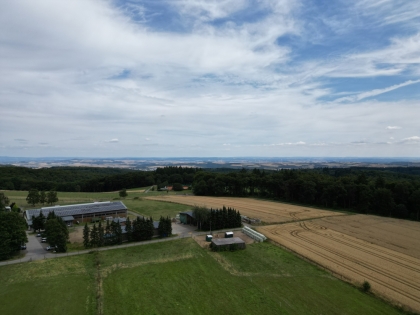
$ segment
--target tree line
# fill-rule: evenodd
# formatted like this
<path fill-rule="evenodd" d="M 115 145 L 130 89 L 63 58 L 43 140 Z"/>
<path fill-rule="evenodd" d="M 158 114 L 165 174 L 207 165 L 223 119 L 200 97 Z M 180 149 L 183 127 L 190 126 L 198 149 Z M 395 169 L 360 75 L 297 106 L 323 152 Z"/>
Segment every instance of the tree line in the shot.
<path fill-rule="evenodd" d="M 375 170 L 368 171 L 353 169 L 283 170 L 268 172 L 255 169 L 251 171 L 244 169 L 238 172 L 220 173 L 200 171 L 195 174 L 193 189 L 194 194 L 206 196 L 250 196 L 275 199 L 284 201 L 337 209 L 344 209 L 360 213 L 366 213 L 408 219 L 419 220 L 420 208 L 420 177 L 416 175 L 401 174 L 389 171 L 383 172 Z"/>
<path fill-rule="evenodd" d="M 85 248 L 94 248 L 98 247 L 122 244 L 123 241 L 133 242 L 151 240 L 154 235 L 155 230 L 152 217 L 147 218 L 138 216 L 135 220 L 131 221 L 128 216 L 125 222 L 125 234 L 119 222 L 111 221 L 107 220 L 105 228 L 100 221 L 97 227 L 95 222 L 91 229 L 86 222 L 83 232 L 83 244 Z M 160 236 L 165 237 L 170 236 L 172 233 L 171 221 L 169 217 L 161 217 L 159 222 L 158 231 Z"/>
<path fill-rule="evenodd" d="M 9 190 L 27 190 L 50 191 L 77 192 L 104 192 L 111 191 L 156 185 L 162 187 L 176 183 L 187 185 L 191 185 L 194 179 L 197 168 L 179 167 L 169 167 L 159 168 L 153 171 L 137 171 L 122 169 L 75 167 L 59 167 L 40 169 L 31 169 L 22 167 L 8 166 L 2 166 L 0 174 L 0 189 Z"/>
<path fill-rule="evenodd" d="M 241 227 L 242 225 L 241 217 L 240 212 L 230 207 L 226 208 L 224 205 L 222 209 L 209 209 L 205 207 L 195 206 L 193 209 L 194 218 L 196 221 L 199 230 L 205 230 L 203 231 L 212 230 L 216 230 L 230 228 L 234 228 Z"/>
<path fill-rule="evenodd" d="M 52 190 L 47 192 L 43 191 L 40 192 L 36 189 L 31 189 L 28 193 L 28 194 L 26 198 L 27 202 L 33 206 L 34 206 L 39 203 L 43 204 L 47 203 L 47 204 L 51 205 L 57 202 L 58 202 L 57 192 Z"/>

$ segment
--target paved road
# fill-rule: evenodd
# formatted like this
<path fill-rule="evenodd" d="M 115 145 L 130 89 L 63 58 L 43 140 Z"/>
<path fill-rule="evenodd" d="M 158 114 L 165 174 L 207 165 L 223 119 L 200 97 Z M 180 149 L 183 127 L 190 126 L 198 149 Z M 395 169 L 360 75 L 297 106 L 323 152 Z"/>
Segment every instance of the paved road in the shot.
<path fill-rule="evenodd" d="M 89 253 L 92 249 L 73 252 L 65 253 L 59 253 L 55 254 L 46 251 L 42 243 L 40 243 L 40 238 L 37 238 L 35 234 L 31 234 L 27 231 L 28 239 L 27 248 L 25 257 L 20 259 L 0 262 L 0 266 L 28 262 L 45 259 L 77 255 Z M 158 239 L 147 241 L 129 243 L 121 245 L 97 248 L 94 250 L 102 251 L 135 246 L 140 246 L 155 243 L 171 241 L 183 238 L 189 238 L 195 236 L 207 234 L 209 232 L 196 232 L 194 226 L 172 223 L 173 234 L 177 234 L 177 236 L 173 237 Z M 219 232 L 241 230 L 241 228 L 235 228 L 237 229 L 219 230 L 217 231 Z"/>

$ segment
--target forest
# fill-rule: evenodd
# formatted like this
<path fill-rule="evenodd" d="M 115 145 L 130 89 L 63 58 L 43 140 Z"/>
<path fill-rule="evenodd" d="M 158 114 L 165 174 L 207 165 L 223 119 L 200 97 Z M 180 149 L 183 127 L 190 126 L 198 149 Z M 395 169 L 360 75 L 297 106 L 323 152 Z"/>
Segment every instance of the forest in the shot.
<path fill-rule="evenodd" d="M 160 187 L 177 183 L 192 186 L 194 194 L 210 196 L 247 196 L 272 199 L 294 203 L 365 213 L 408 219 L 419 220 L 420 210 L 420 168 L 412 167 L 390 168 L 329 168 L 269 171 L 263 170 L 203 169 L 173 166 L 160 168 L 153 171 L 139 171 L 123 169 L 83 167 L 60 167 L 37 169 L 9 166 L 1 166 L 0 171 L 0 189 L 31 190 L 29 189 L 64 191 L 102 192 L 156 185 Z"/>
<path fill-rule="evenodd" d="M 11 166 L 0 166 L 0 189 L 5 190 L 15 190 L 28 191 L 32 189 L 42 191 L 85 192 L 103 192 L 120 190 L 124 188 L 132 188 L 143 187 L 156 184 L 163 187 L 170 184 L 179 183 L 187 185 L 191 185 L 194 179 L 194 175 L 197 169 L 193 168 L 171 167 L 159 168 L 154 171 L 144 171 L 110 168 L 78 167 L 58 167 L 35 169 Z"/>
<path fill-rule="evenodd" d="M 407 168 L 397 169 L 334 169 L 325 168 L 310 170 L 282 170 L 271 172 L 257 170 L 242 170 L 238 172 L 220 173 L 205 171 L 197 172 L 194 179 L 193 190 L 196 195 L 215 196 L 249 196 L 274 199 L 289 202 L 352 211 L 359 213 L 366 213 L 408 219 L 419 220 L 420 202 L 420 176 L 416 175 L 419 169 L 413 168 L 411 173 Z"/>

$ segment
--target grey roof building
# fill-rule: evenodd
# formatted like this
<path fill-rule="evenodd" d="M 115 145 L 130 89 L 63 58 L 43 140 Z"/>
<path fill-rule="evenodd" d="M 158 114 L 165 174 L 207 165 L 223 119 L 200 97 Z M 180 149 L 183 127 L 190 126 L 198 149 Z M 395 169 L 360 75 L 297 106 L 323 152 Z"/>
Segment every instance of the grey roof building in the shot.
<path fill-rule="evenodd" d="M 61 206 L 43 207 L 44 208 L 26 210 L 24 215 L 29 227 L 33 226 L 32 225 L 32 218 L 38 216 L 42 210 L 43 215 L 47 217 L 50 212 L 54 211 L 55 215 L 62 217 L 66 221 L 78 221 L 85 222 L 90 221 L 94 218 L 100 218 L 102 219 L 106 216 L 127 216 L 127 208 L 121 201 L 117 201 L 113 202 L 108 201 L 106 202 L 96 202 L 90 203 Z"/>

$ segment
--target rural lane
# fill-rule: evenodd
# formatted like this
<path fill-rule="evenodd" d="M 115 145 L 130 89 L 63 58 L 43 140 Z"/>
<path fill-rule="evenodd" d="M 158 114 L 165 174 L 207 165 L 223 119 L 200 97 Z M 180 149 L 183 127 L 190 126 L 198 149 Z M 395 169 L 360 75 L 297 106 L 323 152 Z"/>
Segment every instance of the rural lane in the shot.
<path fill-rule="evenodd" d="M 172 229 L 174 234 L 177 234 L 177 236 L 166 238 L 147 241 L 136 242 L 120 245 L 103 247 L 79 251 L 54 254 L 46 251 L 36 236 L 28 233 L 28 240 L 26 254 L 24 258 L 0 262 L 0 266 L 29 262 L 38 260 L 62 257 L 86 254 L 92 251 L 103 251 L 121 248 L 146 245 L 155 243 L 164 242 L 201 235 L 208 234 L 208 232 L 194 232 L 195 226 L 188 226 L 180 224 L 172 224 Z M 218 232 L 241 230 L 243 228 L 235 228 L 237 229 L 219 230 Z"/>

